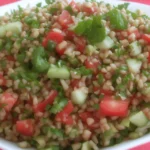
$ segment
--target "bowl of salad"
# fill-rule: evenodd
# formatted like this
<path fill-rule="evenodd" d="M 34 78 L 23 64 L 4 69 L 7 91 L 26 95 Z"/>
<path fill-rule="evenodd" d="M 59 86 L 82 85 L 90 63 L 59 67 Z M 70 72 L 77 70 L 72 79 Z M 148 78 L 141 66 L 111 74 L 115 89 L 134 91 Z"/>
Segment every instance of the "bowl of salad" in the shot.
<path fill-rule="evenodd" d="M 116 1 L 108 1 L 104 2 L 100 1 L 62 1 L 46 0 L 46 2 L 39 0 L 32 1 L 24 1 L 1 7 L 0 18 L 0 147 L 7 150 L 29 149 L 34 148 L 40 150 L 94 150 L 105 149 L 109 150 L 114 149 L 128 149 L 136 145 L 149 141 L 150 119 L 150 19 L 149 6 L 135 3 L 128 3 Z"/>

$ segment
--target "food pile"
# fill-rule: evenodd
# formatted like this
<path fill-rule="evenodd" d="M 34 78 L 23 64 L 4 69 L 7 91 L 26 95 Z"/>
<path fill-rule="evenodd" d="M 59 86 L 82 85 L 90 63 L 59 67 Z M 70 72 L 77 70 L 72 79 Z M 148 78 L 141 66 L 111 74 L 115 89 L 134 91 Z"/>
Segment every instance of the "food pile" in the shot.
<path fill-rule="evenodd" d="M 128 9 L 128 3 L 121 4 L 117 6 L 113 6 L 102 2 L 86 2 L 80 3 L 73 1 L 69 3 L 65 1 L 60 1 L 46 0 L 46 6 L 39 2 L 35 7 L 29 8 L 23 8 L 18 5 L 18 10 L 13 10 L 12 12 L 0 17 L 0 137 L 16 143 L 23 148 L 34 147 L 40 150 L 97 150 L 102 147 L 111 146 L 126 140 L 138 138 L 149 132 L 150 124 L 150 23 L 150 18 L 139 10 L 132 12 Z"/>

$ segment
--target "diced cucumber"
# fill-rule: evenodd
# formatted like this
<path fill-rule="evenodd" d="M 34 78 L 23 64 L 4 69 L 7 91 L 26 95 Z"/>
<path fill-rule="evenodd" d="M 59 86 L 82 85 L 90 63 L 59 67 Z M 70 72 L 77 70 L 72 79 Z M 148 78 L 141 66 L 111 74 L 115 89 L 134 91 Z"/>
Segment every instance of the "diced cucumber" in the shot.
<path fill-rule="evenodd" d="M 74 138 L 78 136 L 79 135 L 79 131 L 77 129 L 73 128 L 70 132 L 69 134 L 71 138 Z"/>
<path fill-rule="evenodd" d="M 142 93 L 144 95 L 148 97 L 150 97 L 150 83 L 146 83 L 148 84 L 143 88 Z"/>
<path fill-rule="evenodd" d="M 60 147 L 56 145 L 52 145 L 54 146 L 50 146 L 49 148 L 44 148 L 39 150 L 60 150 Z"/>
<path fill-rule="evenodd" d="M 54 65 L 51 65 L 48 71 L 47 76 L 50 78 L 54 78 L 65 79 L 69 79 L 70 75 L 70 74 L 69 70 L 65 67 L 62 67 L 60 68 Z"/>
<path fill-rule="evenodd" d="M 122 125 L 128 128 L 130 126 L 130 122 L 129 118 L 125 118 L 121 121 L 121 125 Z"/>
<path fill-rule="evenodd" d="M 140 72 L 141 66 L 142 66 L 142 62 L 140 60 L 134 59 L 128 59 L 127 61 L 127 65 L 128 67 L 130 72 L 135 74 Z"/>
<path fill-rule="evenodd" d="M 129 119 L 131 123 L 139 127 L 145 126 L 148 122 L 148 119 L 142 111 L 139 112 L 131 116 Z"/>
<path fill-rule="evenodd" d="M 135 56 L 141 53 L 142 49 L 141 45 L 136 41 L 135 41 L 131 43 L 130 46 L 130 54 L 133 56 Z"/>
<path fill-rule="evenodd" d="M 132 139 L 136 139 L 136 138 L 140 137 L 139 134 L 135 132 L 131 132 L 129 135 L 129 138 Z"/>
<path fill-rule="evenodd" d="M 104 141 L 107 140 L 111 139 L 115 134 L 116 132 L 117 134 L 117 129 L 115 128 L 113 124 L 109 123 L 109 127 L 111 128 L 103 133 Z"/>
<path fill-rule="evenodd" d="M 5 25 L 0 26 L 0 37 L 4 37 L 6 33 L 6 32 L 11 31 L 14 35 L 14 33 L 17 34 L 21 33 L 22 31 L 22 23 L 20 22 L 11 22 L 13 23 L 9 23 Z"/>
<path fill-rule="evenodd" d="M 45 142 L 44 137 L 40 136 L 38 138 L 37 136 L 34 140 L 39 144 L 38 147 L 38 148 L 42 148 L 45 147 L 46 143 L 46 140 Z"/>
<path fill-rule="evenodd" d="M 91 45 L 87 45 L 86 50 L 85 51 L 88 56 L 91 56 L 95 51 L 96 53 L 96 47 L 95 47 Z"/>
<path fill-rule="evenodd" d="M 106 36 L 104 40 L 101 42 L 96 44 L 97 48 L 102 49 L 109 49 L 113 47 L 114 45 L 114 41 L 108 36 Z"/>
<path fill-rule="evenodd" d="M 7 31 L 5 26 L 3 25 L 4 26 L 0 26 L 0 37 L 4 37 Z"/>
<path fill-rule="evenodd" d="M 72 90 L 71 97 L 73 102 L 78 105 L 81 105 L 85 103 L 87 96 L 87 95 L 84 91 L 83 92 L 81 88 L 77 89 L 76 88 L 73 92 Z"/>
<path fill-rule="evenodd" d="M 89 141 L 85 142 L 82 144 L 82 146 L 81 150 L 91 150 L 91 147 Z"/>

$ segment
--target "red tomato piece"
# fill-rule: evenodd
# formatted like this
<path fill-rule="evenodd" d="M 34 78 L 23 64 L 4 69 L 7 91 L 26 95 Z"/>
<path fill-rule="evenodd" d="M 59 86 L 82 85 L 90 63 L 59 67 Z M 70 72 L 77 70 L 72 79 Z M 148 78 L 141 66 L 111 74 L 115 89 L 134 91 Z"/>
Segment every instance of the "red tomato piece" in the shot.
<path fill-rule="evenodd" d="M 96 112 L 82 112 L 84 113 L 80 113 L 79 116 L 83 122 L 84 123 L 88 126 L 87 127 L 91 129 L 92 130 L 99 128 L 99 123 L 98 125 L 99 119 L 100 118 L 97 118 L 96 114 L 97 116 Z M 94 122 L 93 123 L 89 125 L 87 123 L 87 119 L 90 118 L 94 119 Z"/>
<path fill-rule="evenodd" d="M 6 59 L 9 61 L 15 61 L 15 58 L 13 56 L 9 55 L 5 57 L 7 58 Z"/>
<path fill-rule="evenodd" d="M 67 27 L 71 24 L 73 24 L 73 22 L 72 18 L 70 14 L 67 10 L 63 10 L 62 12 L 58 17 L 58 21 L 63 28 L 69 28 Z"/>
<path fill-rule="evenodd" d="M 40 112 L 44 112 L 47 105 L 50 104 L 51 105 L 54 101 L 57 95 L 58 95 L 57 91 L 53 90 L 52 90 L 48 98 L 45 100 L 37 104 L 38 105 L 33 106 L 33 109 L 35 113 Z"/>
<path fill-rule="evenodd" d="M 5 86 L 6 84 L 6 80 L 2 74 L 0 74 L 0 86 Z"/>
<path fill-rule="evenodd" d="M 125 117 L 127 115 L 129 102 L 130 101 L 124 100 L 125 101 L 121 100 L 116 100 L 111 97 L 113 96 L 105 96 L 101 102 L 100 103 L 100 112 L 106 116 L 114 116 Z"/>
<path fill-rule="evenodd" d="M 86 68 L 93 70 L 95 73 L 98 71 L 98 67 L 100 63 L 100 61 L 95 58 L 88 58 L 90 59 L 86 59 L 85 64 Z"/>
<path fill-rule="evenodd" d="M 148 59 L 147 57 L 149 64 L 150 62 L 150 51 L 148 57 Z"/>
<path fill-rule="evenodd" d="M 98 7 L 94 5 L 90 6 L 84 5 L 83 3 L 82 7 L 82 11 L 85 12 L 89 14 L 93 14 L 98 11 Z"/>
<path fill-rule="evenodd" d="M 71 40 L 75 37 L 75 33 L 72 31 L 67 29 L 65 30 L 64 31 L 66 35 L 66 37 L 64 37 L 68 40 Z"/>
<path fill-rule="evenodd" d="M 86 41 L 84 37 L 75 37 L 74 40 L 77 50 L 81 52 L 82 54 L 84 52 L 86 45 Z"/>
<path fill-rule="evenodd" d="M 72 88 L 76 88 L 74 87 L 79 88 L 79 86 L 80 80 L 78 79 L 74 79 L 70 81 L 72 82 L 70 83 Z"/>
<path fill-rule="evenodd" d="M 4 109 L 8 112 L 10 112 L 12 108 L 15 104 L 16 103 L 18 98 L 17 97 L 14 93 L 13 93 L 6 92 L 2 94 L 2 96 L 0 100 L 0 105 L 4 105 Z"/>
<path fill-rule="evenodd" d="M 143 34 L 142 37 L 142 39 L 148 42 L 149 44 L 150 42 L 150 34 Z"/>
<path fill-rule="evenodd" d="M 50 40 L 58 44 L 59 43 L 63 41 L 64 40 L 64 36 L 63 33 L 52 31 L 50 31 L 44 39 L 42 43 L 43 46 L 46 47 L 48 43 L 49 39 Z"/>
<path fill-rule="evenodd" d="M 72 0 L 70 4 L 69 4 L 72 8 L 73 10 L 78 11 L 80 10 L 79 6 L 77 4 L 74 0 Z"/>
<path fill-rule="evenodd" d="M 66 49 L 64 48 L 61 49 L 59 46 L 59 43 L 56 47 L 56 51 L 60 56 L 63 55 Z"/>
<path fill-rule="evenodd" d="M 17 132 L 18 132 L 23 135 L 26 136 L 33 136 L 34 132 L 34 127 L 35 129 L 34 122 L 32 119 L 28 119 L 26 120 L 21 120 L 16 122 L 16 128 Z"/>
<path fill-rule="evenodd" d="M 65 124 L 73 124 L 73 120 L 71 116 L 69 116 L 73 111 L 74 108 L 72 102 L 70 101 L 68 101 L 68 103 L 64 108 L 62 111 L 57 114 L 55 119 L 60 122 L 64 123 Z"/>
<path fill-rule="evenodd" d="M 108 90 L 100 89 L 100 93 L 106 95 L 107 96 L 108 95 L 112 95 L 113 93 L 113 91 Z"/>

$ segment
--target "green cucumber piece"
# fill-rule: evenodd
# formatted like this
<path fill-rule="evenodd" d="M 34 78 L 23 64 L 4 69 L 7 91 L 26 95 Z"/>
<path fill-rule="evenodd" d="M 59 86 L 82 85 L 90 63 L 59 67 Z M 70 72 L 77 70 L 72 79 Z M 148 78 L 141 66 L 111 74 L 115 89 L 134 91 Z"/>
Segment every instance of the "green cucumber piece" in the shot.
<path fill-rule="evenodd" d="M 133 115 L 129 118 L 130 122 L 138 127 L 142 127 L 146 125 L 148 123 L 148 119 L 142 111 L 139 112 Z"/>
<path fill-rule="evenodd" d="M 5 25 L 0 26 L 0 37 L 4 37 L 7 31 L 8 32 L 9 31 L 13 33 L 14 34 L 18 34 L 22 32 L 22 23 L 20 22 L 11 22 L 13 23 L 9 23 Z"/>
<path fill-rule="evenodd" d="M 51 65 L 48 71 L 47 76 L 50 78 L 54 78 L 65 79 L 69 79 L 70 77 L 70 73 L 68 69 L 66 67 L 62 67 L 60 68 L 54 65 Z"/>
<path fill-rule="evenodd" d="M 130 47 L 130 52 L 131 56 L 136 56 L 141 53 L 142 49 L 141 45 L 136 41 L 135 41 L 131 43 L 129 47 Z"/>
<path fill-rule="evenodd" d="M 129 128 L 130 124 L 130 122 L 129 118 L 125 118 L 121 121 L 121 125 L 125 126 L 125 127 Z"/>
<path fill-rule="evenodd" d="M 102 49 L 109 49 L 113 47 L 114 45 L 114 41 L 108 36 L 106 36 L 104 40 L 101 42 L 96 44 L 97 48 Z"/>
<path fill-rule="evenodd" d="M 85 142 L 82 144 L 82 146 L 81 150 L 91 150 L 91 147 L 89 141 Z"/>
<path fill-rule="evenodd" d="M 85 48 L 85 53 L 89 56 L 90 56 L 94 53 L 96 52 L 96 47 L 95 47 L 91 45 L 87 45 L 86 50 Z"/>
<path fill-rule="evenodd" d="M 130 72 L 135 74 L 140 72 L 141 66 L 142 66 L 142 62 L 136 59 L 128 59 L 127 61 L 127 65 L 129 69 Z"/>
<path fill-rule="evenodd" d="M 76 90 L 72 91 L 71 96 L 73 103 L 78 104 L 76 105 L 81 105 L 85 103 L 87 96 L 88 95 L 81 90 L 83 89 L 78 88 L 80 89 L 74 89 Z"/>

